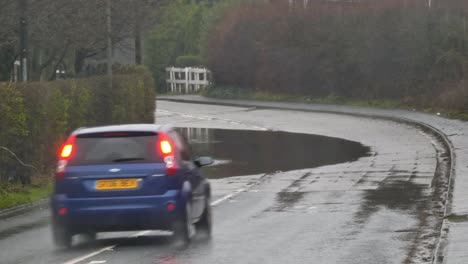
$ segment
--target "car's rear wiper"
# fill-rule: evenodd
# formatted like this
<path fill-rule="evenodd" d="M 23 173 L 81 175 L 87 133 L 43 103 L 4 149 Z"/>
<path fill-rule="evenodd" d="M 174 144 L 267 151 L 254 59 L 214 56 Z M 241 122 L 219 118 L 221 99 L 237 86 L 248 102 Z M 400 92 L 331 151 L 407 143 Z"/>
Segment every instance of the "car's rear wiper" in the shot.
<path fill-rule="evenodd" d="M 114 162 L 121 162 L 132 161 L 141 160 L 145 160 L 145 158 L 139 157 L 134 157 L 130 158 L 120 158 L 112 160 Z"/>

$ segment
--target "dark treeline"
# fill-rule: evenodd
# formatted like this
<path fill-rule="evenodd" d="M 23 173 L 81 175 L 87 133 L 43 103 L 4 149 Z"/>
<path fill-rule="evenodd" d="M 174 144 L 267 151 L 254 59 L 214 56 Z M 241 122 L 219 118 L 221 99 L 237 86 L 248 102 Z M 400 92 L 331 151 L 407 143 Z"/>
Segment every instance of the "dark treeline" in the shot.
<path fill-rule="evenodd" d="M 311 0 L 307 7 L 300 6 L 292 7 L 287 5 L 287 0 L 259 4 L 243 3 L 227 10 L 211 32 L 206 48 L 206 60 L 214 75 L 219 86 L 234 86 L 255 91 L 321 97 L 329 95 L 363 99 L 394 99 L 418 105 L 464 109 L 468 108 L 468 92 L 465 82 L 468 58 L 468 1 L 457 0 L 431 1 L 425 0 L 335 1 Z"/>
<path fill-rule="evenodd" d="M 169 0 L 112 0 L 110 5 L 111 15 L 111 30 L 109 35 L 106 17 L 107 8 L 106 1 L 86 0 L 74 1 L 52 0 L 0 0 L 0 81 L 8 81 L 12 78 L 14 61 L 21 59 L 21 38 L 25 35 L 25 44 L 27 48 L 28 66 L 28 80 L 33 81 L 56 79 L 56 69 L 66 70 L 65 78 L 82 77 L 88 75 L 85 69 L 86 60 L 93 57 L 101 61 L 107 47 L 107 38 L 111 37 L 114 48 L 117 46 L 126 51 L 135 53 L 135 64 L 142 64 L 143 43 L 145 32 L 156 22 L 153 14 L 158 7 Z M 23 16 L 26 23 L 23 29 L 20 22 Z M 105 63 L 97 66 L 105 67 Z"/>

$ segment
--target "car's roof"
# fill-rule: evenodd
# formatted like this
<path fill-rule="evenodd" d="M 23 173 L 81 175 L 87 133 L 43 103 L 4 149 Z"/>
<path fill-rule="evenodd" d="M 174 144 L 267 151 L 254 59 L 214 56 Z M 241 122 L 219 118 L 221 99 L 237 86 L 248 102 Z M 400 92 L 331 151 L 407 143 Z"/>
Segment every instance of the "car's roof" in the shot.
<path fill-rule="evenodd" d="M 73 132 L 74 135 L 88 134 L 92 133 L 113 132 L 151 132 L 168 131 L 171 127 L 166 125 L 146 124 L 121 124 L 123 125 L 118 125 L 102 126 L 96 127 L 82 128 L 78 129 Z"/>

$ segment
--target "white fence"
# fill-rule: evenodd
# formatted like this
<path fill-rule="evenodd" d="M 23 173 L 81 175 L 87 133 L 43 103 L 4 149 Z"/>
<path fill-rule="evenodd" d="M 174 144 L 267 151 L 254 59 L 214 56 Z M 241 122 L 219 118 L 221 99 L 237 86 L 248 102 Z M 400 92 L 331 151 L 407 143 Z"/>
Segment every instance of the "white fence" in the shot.
<path fill-rule="evenodd" d="M 196 92 L 207 87 L 210 83 L 211 73 L 208 69 L 202 68 L 179 68 L 169 67 L 165 69 L 169 79 L 166 80 L 168 87 L 168 91 L 175 93 L 187 93 Z"/>

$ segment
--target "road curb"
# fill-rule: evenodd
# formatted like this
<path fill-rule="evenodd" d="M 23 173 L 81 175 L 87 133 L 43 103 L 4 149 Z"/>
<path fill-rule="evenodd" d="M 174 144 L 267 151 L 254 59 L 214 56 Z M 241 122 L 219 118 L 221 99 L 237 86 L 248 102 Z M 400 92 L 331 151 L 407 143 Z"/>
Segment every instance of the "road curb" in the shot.
<path fill-rule="evenodd" d="M 42 207 L 47 207 L 49 199 L 45 198 L 38 201 L 31 203 L 16 206 L 9 208 L 1 210 L 0 211 L 0 219 L 3 219 L 11 217 L 17 215 L 22 214 L 28 211 L 32 211 L 32 210 L 41 208 Z"/>
<path fill-rule="evenodd" d="M 445 257 L 448 232 L 449 232 L 447 217 L 449 213 L 454 182 L 454 178 L 456 174 L 455 167 L 455 152 L 452 143 L 445 133 L 431 125 L 418 121 L 409 118 L 399 117 L 392 115 L 388 115 L 370 114 L 354 112 L 349 112 L 341 110 L 309 109 L 303 108 L 299 105 L 295 107 L 273 106 L 274 105 L 265 106 L 265 104 L 276 102 L 263 101 L 263 105 L 259 104 L 256 105 L 257 101 L 251 100 L 246 100 L 250 103 L 238 103 L 231 101 L 233 100 L 223 102 L 223 98 L 218 101 L 207 101 L 179 98 L 169 96 L 169 97 L 156 98 L 158 100 L 176 102 L 212 105 L 243 107 L 257 107 L 260 109 L 268 109 L 311 112 L 325 113 L 345 115 L 368 118 L 380 119 L 403 123 L 423 129 L 439 139 L 449 154 L 450 160 L 447 191 L 444 204 L 444 213 L 440 231 L 437 238 L 436 246 L 432 255 L 431 263 L 436 264 L 445 263 L 446 259 Z"/>

